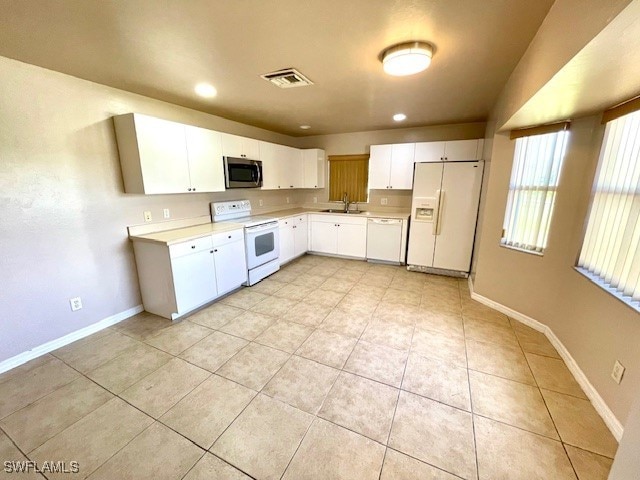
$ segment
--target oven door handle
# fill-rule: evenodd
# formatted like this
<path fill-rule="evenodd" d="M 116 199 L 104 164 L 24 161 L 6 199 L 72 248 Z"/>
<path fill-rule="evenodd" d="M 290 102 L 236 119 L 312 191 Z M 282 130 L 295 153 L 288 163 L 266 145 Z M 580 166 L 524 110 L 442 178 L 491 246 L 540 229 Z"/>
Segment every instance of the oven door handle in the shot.
<path fill-rule="evenodd" d="M 253 234 L 254 233 L 258 233 L 263 231 L 277 229 L 278 227 L 278 223 L 279 222 L 275 221 L 274 222 L 270 222 L 265 224 L 253 226 L 251 227 L 246 227 L 246 232 L 249 233 Z"/>

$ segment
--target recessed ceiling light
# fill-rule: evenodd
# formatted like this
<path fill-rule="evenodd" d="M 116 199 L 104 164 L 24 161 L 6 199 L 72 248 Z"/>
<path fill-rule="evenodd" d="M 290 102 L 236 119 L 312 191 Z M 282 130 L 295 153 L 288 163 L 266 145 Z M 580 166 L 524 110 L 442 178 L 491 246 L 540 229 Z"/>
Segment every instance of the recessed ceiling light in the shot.
<path fill-rule="evenodd" d="M 217 95 L 217 91 L 215 87 L 207 83 L 200 83 L 196 85 L 195 90 L 196 94 L 205 98 L 212 98 Z"/>
<path fill-rule="evenodd" d="M 395 45 L 384 50 L 380 55 L 380 59 L 383 64 L 383 68 L 386 73 L 395 76 L 403 76 L 415 74 L 429 68 L 433 54 L 433 46 L 426 42 L 413 41 Z"/>
<path fill-rule="evenodd" d="M 309 125 L 300 125 L 300 128 L 304 130 L 307 130 L 311 128 L 311 126 Z"/>
<path fill-rule="evenodd" d="M 397 122 L 403 121 L 406 119 L 406 115 L 402 113 L 398 113 L 394 115 L 393 116 L 393 120 Z"/>

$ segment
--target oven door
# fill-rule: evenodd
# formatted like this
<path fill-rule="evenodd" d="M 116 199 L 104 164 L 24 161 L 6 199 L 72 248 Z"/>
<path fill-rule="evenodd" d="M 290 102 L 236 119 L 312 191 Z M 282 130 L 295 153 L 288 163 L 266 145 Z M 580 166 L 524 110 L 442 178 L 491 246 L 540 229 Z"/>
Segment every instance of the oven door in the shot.
<path fill-rule="evenodd" d="M 266 224 L 245 228 L 246 247 L 247 257 L 247 265 L 249 270 L 279 258 L 279 229 L 278 222 L 274 221 Z"/>
<path fill-rule="evenodd" d="M 225 175 L 226 189 L 237 188 L 258 188 L 262 186 L 262 162 L 254 160 L 249 160 L 240 158 L 228 157 L 224 157 Z"/>

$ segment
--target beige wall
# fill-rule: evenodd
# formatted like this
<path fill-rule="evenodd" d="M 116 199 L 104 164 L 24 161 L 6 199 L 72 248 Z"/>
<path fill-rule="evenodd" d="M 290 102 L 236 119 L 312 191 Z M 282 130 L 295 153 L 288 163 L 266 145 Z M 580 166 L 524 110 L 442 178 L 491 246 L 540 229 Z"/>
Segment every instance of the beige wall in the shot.
<path fill-rule="evenodd" d="M 257 192 L 249 190 L 211 194 L 146 196 L 124 194 L 112 119 L 113 115 L 134 111 L 182 122 L 291 145 L 295 139 L 93 83 L 0 57 L 0 223 L 0 269 L 2 280 L 0 291 L 3 313 L 0 329 L 0 361 L 140 304 L 140 298 L 133 254 L 127 237 L 126 226 L 142 223 L 144 210 L 151 210 L 155 220 L 162 219 L 162 208 L 169 208 L 174 219 L 208 214 L 208 203 L 214 200 L 242 197 L 265 200 L 265 208 L 285 208 L 287 195 L 293 205 L 301 202 L 301 192 Z M 82 296 L 84 309 L 71 313 L 68 299 L 77 296 Z"/>
<path fill-rule="evenodd" d="M 581 245 L 583 228 L 603 132 L 597 115 L 576 120 L 572 123 L 566 158 L 561 174 L 548 242 L 548 247 L 543 257 L 499 246 L 505 210 L 515 142 L 500 134 L 494 136 L 490 176 L 483 217 L 482 235 L 478 250 L 474 289 L 478 293 L 548 325 L 567 348 L 585 374 L 620 421 L 624 422 L 640 384 L 640 353 L 637 348 L 640 331 L 640 315 L 576 272 L 574 266 Z M 617 358 L 628 368 L 624 380 L 619 386 L 608 377 Z"/>

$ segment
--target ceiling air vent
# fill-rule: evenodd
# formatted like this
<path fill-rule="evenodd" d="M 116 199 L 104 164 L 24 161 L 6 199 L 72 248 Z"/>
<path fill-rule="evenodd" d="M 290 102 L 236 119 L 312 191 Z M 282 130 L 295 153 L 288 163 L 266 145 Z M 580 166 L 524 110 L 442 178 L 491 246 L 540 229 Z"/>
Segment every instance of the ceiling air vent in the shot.
<path fill-rule="evenodd" d="M 281 88 L 289 88 L 303 86 L 313 85 L 313 82 L 311 81 L 298 71 L 292 68 L 289 68 L 261 75 L 262 78 L 272 83 Z"/>

